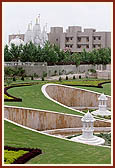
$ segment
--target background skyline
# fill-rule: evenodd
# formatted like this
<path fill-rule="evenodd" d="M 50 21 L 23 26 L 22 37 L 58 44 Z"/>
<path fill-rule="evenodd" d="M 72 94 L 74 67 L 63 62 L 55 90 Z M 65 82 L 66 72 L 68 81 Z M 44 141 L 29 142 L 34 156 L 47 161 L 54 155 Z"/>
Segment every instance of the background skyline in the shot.
<path fill-rule="evenodd" d="M 41 29 L 47 22 L 47 28 L 48 32 L 50 31 L 50 27 L 55 27 L 57 26 L 62 27 L 65 32 L 69 25 L 70 26 L 82 26 L 82 32 L 84 28 L 95 28 L 97 32 L 98 31 L 111 31 L 112 29 L 112 2 L 4 2 L 2 3 L 3 9 L 3 30 L 4 42 L 8 44 L 8 35 L 10 34 L 21 33 L 25 33 L 27 29 L 28 23 L 32 22 L 32 26 L 33 24 L 34 26 L 36 17 L 40 14 L 40 19 Z"/>

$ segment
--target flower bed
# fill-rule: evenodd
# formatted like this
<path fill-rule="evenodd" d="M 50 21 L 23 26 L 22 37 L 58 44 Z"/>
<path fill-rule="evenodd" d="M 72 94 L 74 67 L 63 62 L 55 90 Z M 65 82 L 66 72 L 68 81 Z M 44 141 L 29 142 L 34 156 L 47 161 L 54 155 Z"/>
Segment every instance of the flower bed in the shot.
<path fill-rule="evenodd" d="M 94 87 L 103 88 L 102 84 L 108 83 L 112 82 L 109 80 L 80 80 L 76 81 L 63 81 L 59 82 L 58 80 L 58 82 L 52 81 L 52 83 L 60 84 L 70 86 L 81 86 Z M 29 86 L 35 85 L 38 84 L 42 84 L 51 83 L 51 80 L 50 82 L 48 81 L 43 81 L 45 82 L 40 81 L 38 82 L 24 83 L 20 83 L 16 84 L 14 83 L 7 87 L 5 87 L 4 92 L 5 95 L 4 98 L 5 103 L 7 101 L 14 102 L 12 101 L 17 102 L 21 102 L 22 100 L 21 98 L 17 98 L 13 96 L 12 96 L 6 91 L 9 89 L 14 87 Z"/>
<path fill-rule="evenodd" d="M 4 149 L 5 149 L 4 160 L 5 164 L 23 164 L 25 163 L 32 158 L 40 154 L 42 154 L 42 153 L 41 149 L 37 149 L 25 148 L 21 148 L 11 147 L 5 146 Z"/>
<path fill-rule="evenodd" d="M 110 83 L 112 81 L 108 80 L 81 80 L 83 81 L 80 80 L 78 81 L 63 81 L 59 84 L 61 84 L 69 86 L 81 86 L 94 87 L 103 88 L 103 86 L 102 85 L 106 83 Z"/>
<path fill-rule="evenodd" d="M 29 152 L 27 151 L 20 150 L 18 151 L 14 151 L 10 150 L 9 152 L 9 150 L 5 150 L 4 153 L 4 163 L 7 164 L 11 164 L 20 157 L 21 157 L 25 154 Z"/>

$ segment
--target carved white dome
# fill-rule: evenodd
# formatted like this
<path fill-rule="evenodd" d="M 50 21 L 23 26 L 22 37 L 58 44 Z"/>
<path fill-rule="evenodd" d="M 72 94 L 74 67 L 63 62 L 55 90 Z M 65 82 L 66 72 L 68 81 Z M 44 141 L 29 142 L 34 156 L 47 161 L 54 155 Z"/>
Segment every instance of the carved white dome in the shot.
<path fill-rule="evenodd" d="M 20 44 L 24 45 L 24 41 L 22 40 L 21 40 L 17 35 L 16 38 L 15 38 L 10 41 L 10 47 L 11 45 L 11 44 L 15 44 L 17 46 L 22 45 Z"/>
<path fill-rule="evenodd" d="M 106 94 L 105 96 L 103 92 L 99 97 L 98 100 L 108 100 L 106 96 Z"/>
<path fill-rule="evenodd" d="M 94 116 L 88 111 L 84 116 L 82 119 L 83 122 L 94 122 L 96 120 L 92 117 Z"/>

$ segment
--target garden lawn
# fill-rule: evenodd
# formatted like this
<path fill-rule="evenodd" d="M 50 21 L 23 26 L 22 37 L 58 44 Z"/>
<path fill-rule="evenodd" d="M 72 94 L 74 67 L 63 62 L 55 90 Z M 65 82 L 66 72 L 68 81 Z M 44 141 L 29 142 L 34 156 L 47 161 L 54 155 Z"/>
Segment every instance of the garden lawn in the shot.
<path fill-rule="evenodd" d="M 50 100 L 44 96 L 41 90 L 42 84 L 38 84 L 38 85 L 27 86 L 19 87 L 15 87 L 8 90 L 8 93 L 13 96 L 20 98 L 22 98 L 22 102 L 5 102 L 5 105 L 14 106 L 23 107 L 39 109 L 53 111 L 65 113 L 72 114 L 84 115 L 76 111 L 72 110 L 71 110 L 60 105 Z"/>
<path fill-rule="evenodd" d="M 44 153 L 34 158 L 27 162 L 27 164 L 110 164 L 111 162 L 111 149 L 109 148 L 104 147 L 94 146 L 72 142 L 57 138 L 52 137 L 38 133 L 30 131 L 5 121 L 5 125 L 4 129 L 5 133 L 3 134 L 5 135 L 4 140 L 4 144 L 5 146 L 34 148 L 40 148 L 42 151 Z"/>
<path fill-rule="evenodd" d="M 5 102 L 5 105 L 14 106 L 23 107 L 39 109 L 53 111 L 65 113 L 71 114 L 75 114 L 82 115 L 82 114 L 76 111 L 71 110 L 60 105 L 46 98 L 43 94 L 41 90 L 41 88 L 43 84 L 39 84 L 37 85 L 27 86 L 19 87 L 15 87 L 8 90 L 8 93 L 15 97 L 22 98 L 22 102 Z M 103 88 L 87 87 L 83 87 L 79 86 L 79 88 L 85 88 L 85 89 L 94 91 L 111 95 L 111 84 L 108 83 L 103 85 Z"/>
<path fill-rule="evenodd" d="M 85 89 L 97 92 L 107 94 L 105 95 L 110 95 L 111 97 L 111 83 L 109 83 L 101 85 L 103 86 L 103 88 L 89 87 L 76 86 L 76 87 Z"/>

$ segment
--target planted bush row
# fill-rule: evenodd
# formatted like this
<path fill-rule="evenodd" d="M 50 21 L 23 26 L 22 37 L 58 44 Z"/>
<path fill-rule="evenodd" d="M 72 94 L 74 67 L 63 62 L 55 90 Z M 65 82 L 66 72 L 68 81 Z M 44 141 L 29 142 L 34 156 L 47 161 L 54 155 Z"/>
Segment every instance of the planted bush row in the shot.
<path fill-rule="evenodd" d="M 4 153 L 4 163 L 6 164 L 10 164 L 14 163 L 14 161 L 18 159 L 20 157 L 29 152 L 27 151 L 20 150 L 18 151 L 10 151 L 12 150 L 8 151 L 10 150 L 5 150 Z"/>
<path fill-rule="evenodd" d="M 6 155 L 4 158 L 4 161 L 5 159 L 7 163 L 8 163 L 7 159 L 11 161 L 9 162 L 14 161 L 10 164 L 23 164 L 27 162 L 27 161 L 40 154 L 42 154 L 42 150 L 40 149 L 22 148 L 11 147 L 5 146 L 4 149 L 10 151 L 15 151 L 13 154 L 14 157 L 12 157 L 16 159 L 14 159 L 10 158 L 11 154 L 10 156 Z M 20 151 L 19 154 L 20 152 L 20 157 L 18 153 L 14 153 Z M 18 155 L 19 157 L 18 158 L 14 155 Z M 7 156 L 9 157 L 6 157 Z"/>

